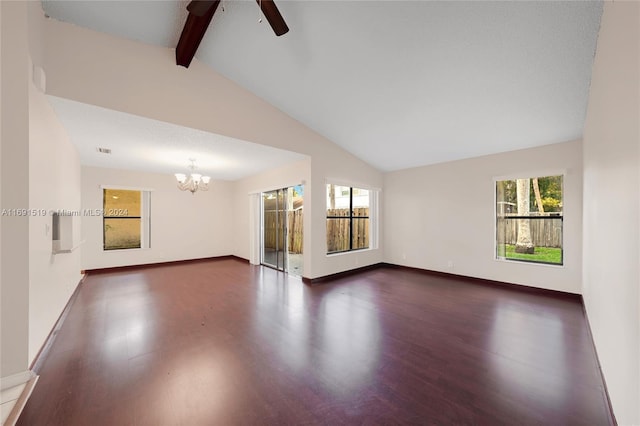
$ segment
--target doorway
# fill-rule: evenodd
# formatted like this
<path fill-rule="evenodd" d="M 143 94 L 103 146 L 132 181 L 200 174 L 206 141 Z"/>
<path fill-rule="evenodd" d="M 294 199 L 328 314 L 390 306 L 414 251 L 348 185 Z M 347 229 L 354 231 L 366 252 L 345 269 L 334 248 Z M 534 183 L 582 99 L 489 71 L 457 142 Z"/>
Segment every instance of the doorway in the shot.
<path fill-rule="evenodd" d="M 269 191 L 261 193 L 261 209 L 262 221 L 261 244 L 261 264 L 288 273 L 301 276 L 303 272 L 302 249 L 303 211 L 303 185 Z"/>

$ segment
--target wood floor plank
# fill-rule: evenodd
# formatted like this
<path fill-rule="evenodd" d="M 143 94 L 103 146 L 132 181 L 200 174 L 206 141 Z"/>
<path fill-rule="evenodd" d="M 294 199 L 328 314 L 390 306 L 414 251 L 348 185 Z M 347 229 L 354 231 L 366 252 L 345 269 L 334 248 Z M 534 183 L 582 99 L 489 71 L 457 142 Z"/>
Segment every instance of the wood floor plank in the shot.
<path fill-rule="evenodd" d="M 231 259 L 95 273 L 86 278 L 48 355 L 41 364 L 40 380 L 19 419 L 17 425 L 100 425 L 395 424 L 483 424 L 500 425 L 573 424 L 610 425 L 604 389 L 580 300 L 477 284 L 470 280 L 434 276 L 393 268 L 373 269 L 312 287 L 279 272 Z"/>

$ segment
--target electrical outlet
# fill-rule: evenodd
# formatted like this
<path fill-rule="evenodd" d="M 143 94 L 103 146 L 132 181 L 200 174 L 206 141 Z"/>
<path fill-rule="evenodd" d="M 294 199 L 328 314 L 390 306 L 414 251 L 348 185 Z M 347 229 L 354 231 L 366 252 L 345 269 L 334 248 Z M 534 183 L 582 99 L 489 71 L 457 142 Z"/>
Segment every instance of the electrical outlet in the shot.
<path fill-rule="evenodd" d="M 447 264 L 448 269 L 452 269 L 454 268 L 454 264 L 452 260 L 449 260 Z"/>

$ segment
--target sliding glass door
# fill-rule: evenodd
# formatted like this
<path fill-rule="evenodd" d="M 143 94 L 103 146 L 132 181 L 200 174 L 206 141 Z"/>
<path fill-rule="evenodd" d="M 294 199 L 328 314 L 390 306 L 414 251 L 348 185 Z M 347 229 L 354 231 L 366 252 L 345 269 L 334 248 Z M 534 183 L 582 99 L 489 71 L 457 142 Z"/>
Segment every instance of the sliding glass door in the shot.
<path fill-rule="evenodd" d="M 302 209 L 303 199 L 303 186 L 296 186 L 262 193 L 261 211 L 262 215 L 261 256 L 261 263 L 278 270 L 292 273 L 296 275 L 302 275 L 302 223 L 303 213 Z"/>
<path fill-rule="evenodd" d="M 262 198 L 263 233 L 262 240 L 262 264 L 284 271 L 286 270 L 286 226 L 285 222 L 286 218 L 286 192 L 280 189 L 263 193 Z"/>

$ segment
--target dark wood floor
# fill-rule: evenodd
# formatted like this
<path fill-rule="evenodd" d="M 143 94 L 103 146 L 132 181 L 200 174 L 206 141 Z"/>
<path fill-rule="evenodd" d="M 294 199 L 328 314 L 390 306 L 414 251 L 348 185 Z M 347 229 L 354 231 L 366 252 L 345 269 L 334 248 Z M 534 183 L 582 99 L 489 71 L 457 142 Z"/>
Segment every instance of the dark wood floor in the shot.
<path fill-rule="evenodd" d="M 390 268 L 374 269 L 313 288 L 268 268 L 257 267 L 232 259 L 90 275 L 85 281 L 39 373 L 41 377 L 17 424 L 22 425 L 155 425 L 364 424 L 610 425 L 602 381 L 579 300 L 552 297 Z"/>

